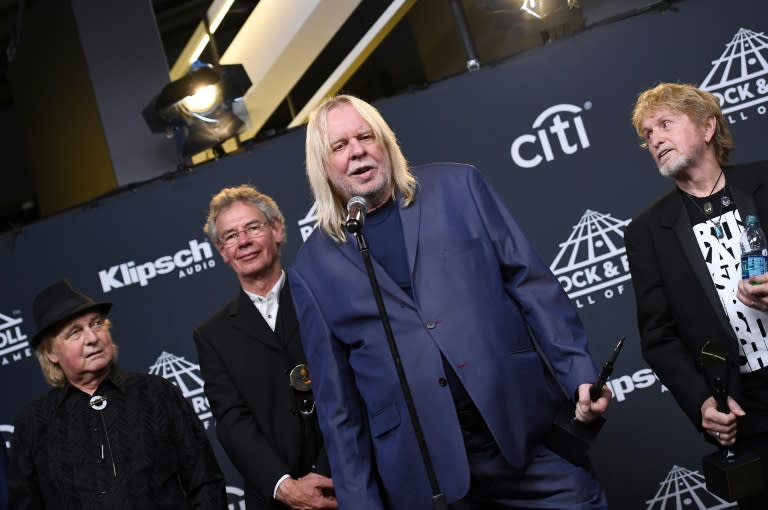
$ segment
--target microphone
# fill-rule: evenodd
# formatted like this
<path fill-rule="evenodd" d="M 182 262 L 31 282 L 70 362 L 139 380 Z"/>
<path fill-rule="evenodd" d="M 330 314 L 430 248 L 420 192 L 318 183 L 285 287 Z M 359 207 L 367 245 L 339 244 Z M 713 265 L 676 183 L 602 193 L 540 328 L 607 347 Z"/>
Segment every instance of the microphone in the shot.
<path fill-rule="evenodd" d="M 600 397 L 602 390 L 611 374 L 613 370 L 615 362 L 623 346 L 626 337 L 621 337 L 619 341 L 613 350 L 607 362 L 603 366 L 597 380 L 590 389 L 590 399 L 594 402 Z"/>
<path fill-rule="evenodd" d="M 345 225 L 346 229 L 352 234 L 358 233 L 362 228 L 364 224 L 367 208 L 367 201 L 362 196 L 354 196 L 347 202 L 347 219 Z"/>

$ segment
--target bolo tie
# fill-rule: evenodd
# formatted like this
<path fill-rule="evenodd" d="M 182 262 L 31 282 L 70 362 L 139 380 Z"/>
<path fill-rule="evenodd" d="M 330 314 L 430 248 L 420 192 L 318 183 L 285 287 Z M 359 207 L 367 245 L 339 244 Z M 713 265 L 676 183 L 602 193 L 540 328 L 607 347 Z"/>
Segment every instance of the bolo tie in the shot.
<path fill-rule="evenodd" d="M 102 425 L 108 453 L 112 464 L 114 478 L 117 478 L 117 473 L 116 466 L 106 425 L 102 411 L 107 407 L 107 398 L 102 396 L 94 395 L 89 402 L 89 407 L 98 412 Z M 105 461 L 105 453 L 104 442 L 101 443 L 101 460 Z"/>

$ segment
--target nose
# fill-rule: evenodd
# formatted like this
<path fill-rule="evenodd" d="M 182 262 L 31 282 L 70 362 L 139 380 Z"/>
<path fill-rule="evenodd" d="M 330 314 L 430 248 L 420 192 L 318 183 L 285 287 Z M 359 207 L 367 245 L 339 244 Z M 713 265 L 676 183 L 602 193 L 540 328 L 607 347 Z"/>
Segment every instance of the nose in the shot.
<path fill-rule="evenodd" d="M 250 243 L 250 239 L 245 230 L 241 230 L 237 232 L 238 238 L 238 246 L 246 245 Z"/>
<path fill-rule="evenodd" d="M 649 147 L 656 148 L 660 146 L 663 140 L 663 137 L 659 134 L 650 133 L 648 136 L 649 144 L 648 142 Z"/>
<path fill-rule="evenodd" d="M 84 329 L 84 341 L 86 344 L 90 344 L 97 343 L 99 340 L 96 332 L 93 328 L 89 327 Z"/>
<path fill-rule="evenodd" d="M 353 157 L 359 157 L 365 153 L 365 149 L 363 145 L 356 137 L 351 137 L 348 143 L 350 147 L 350 152 Z"/>

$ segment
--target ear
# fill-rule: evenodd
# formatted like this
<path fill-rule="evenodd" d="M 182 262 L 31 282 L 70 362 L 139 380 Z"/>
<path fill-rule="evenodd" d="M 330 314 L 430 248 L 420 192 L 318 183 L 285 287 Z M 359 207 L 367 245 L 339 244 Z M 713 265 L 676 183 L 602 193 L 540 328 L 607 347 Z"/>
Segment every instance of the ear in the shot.
<path fill-rule="evenodd" d="M 282 246 L 285 240 L 285 235 L 284 224 L 278 220 L 273 221 L 273 229 L 275 241 L 278 246 Z"/>
<path fill-rule="evenodd" d="M 54 364 L 58 364 L 59 362 L 59 356 L 57 352 L 52 348 L 51 348 L 44 353 L 46 357 L 50 362 Z"/>
<path fill-rule="evenodd" d="M 717 122 L 715 116 L 710 116 L 705 120 L 704 129 L 705 143 L 709 144 L 715 135 Z"/>

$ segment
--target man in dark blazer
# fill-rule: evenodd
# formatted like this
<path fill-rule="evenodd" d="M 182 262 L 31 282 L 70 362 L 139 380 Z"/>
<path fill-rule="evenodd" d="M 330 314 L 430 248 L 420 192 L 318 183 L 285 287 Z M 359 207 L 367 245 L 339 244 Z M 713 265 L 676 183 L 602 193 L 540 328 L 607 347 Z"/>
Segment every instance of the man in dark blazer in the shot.
<path fill-rule="evenodd" d="M 307 130 L 307 171 L 317 204 L 319 225 L 302 248 L 290 272 L 291 289 L 300 319 L 302 338 L 313 373 L 313 385 L 340 508 L 358 510 L 424 510 L 432 507 L 432 489 L 413 426 L 407 398 L 402 391 L 362 258 L 354 240 L 343 232 L 345 205 L 353 196 L 366 199 L 368 215 L 363 226 L 398 350 L 440 490 L 454 510 L 556 508 L 560 510 L 606 509 L 605 497 L 590 467 L 569 463 L 543 443 L 561 406 L 586 423 L 605 411 L 612 394 L 605 387 L 595 403 L 588 396 L 597 371 L 587 350 L 587 338 L 572 303 L 478 169 L 464 164 L 435 164 L 409 168 L 390 128 L 372 105 L 346 94 L 324 101 L 312 115 Z"/>
<path fill-rule="evenodd" d="M 216 431 L 222 445 L 244 479 L 246 504 L 249 510 L 282 509 L 323 509 L 337 508 L 317 420 L 306 362 L 299 336 L 297 319 L 280 259 L 281 248 L 285 241 L 284 218 L 275 202 L 251 186 L 244 185 L 222 190 L 212 198 L 204 230 L 226 263 L 235 271 L 241 287 L 238 295 L 193 332 L 206 393 L 216 420 Z"/>
<path fill-rule="evenodd" d="M 757 215 L 763 227 L 768 226 L 768 161 L 728 167 L 725 163 L 734 143 L 716 97 L 691 85 L 663 83 L 639 95 L 631 120 L 662 175 L 671 178 L 677 186 L 631 222 L 624 235 L 635 292 L 643 355 L 695 426 L 713 442 L 749 448 L 768 460 L 768 368 L 768 277 L 741 280 L 739 237 L 747 215 Z M 718 342 L 728 353 L 728 362 L 720 367 L 702 363 L 701 352 L 707 342 Z M 720 379 L 727 387 L 729 411 L 720 413 L 716 407 L 714 379 L 720 369 Z M 767 493 L 738 503 L 740 508 L 765 508 Z"/>

